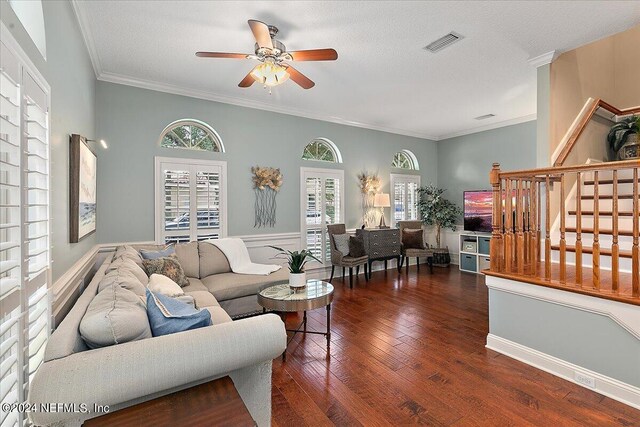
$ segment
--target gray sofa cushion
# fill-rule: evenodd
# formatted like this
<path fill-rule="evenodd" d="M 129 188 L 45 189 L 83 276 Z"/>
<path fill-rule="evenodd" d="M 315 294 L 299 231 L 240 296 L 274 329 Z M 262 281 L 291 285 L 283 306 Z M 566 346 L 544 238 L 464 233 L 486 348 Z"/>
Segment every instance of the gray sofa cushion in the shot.
<path fill-rule="evenodd" d="M 146 296 L 146 291 L 145 287 L 131 271 L 125 268 L 119 268 L 110 271 L 104 276 L 98 285 L 97 293 L 100 293 L 107 288 L 114 286 L 119 286 L 130 291 L 139 296 Z"/>
<path fill-rule="evenodd" d="M 267 276 L 259 275 L 249 275 L 230 273 L 225 273 L 209 276 L 201 279 L 203 284 L 218 301 L 222 301 L 257 294 L 261 289 L 270 284 L 277 282 L 282 282 L 288 280 L 288 269 L 281 269 Z"/>
<path fill-rule="evenodd" d="M 175 245 L 175 254 L 185 273 L 185 275 L 189 277 L 200 278 L 199 263 L 198 242 L 192 242 L 188 243 Z"/>
<path fill-rule="evenodd" d="M 114 285 L 105 288 L 95 296 L 89 305 L 85 314 L 80 323 L 79 332 L 89 348 L 97 348 L 148 338 L 152 336 L 144 302 L 138 295 L 120 286 Z"/>
<path fill-rule="evenodd" d="M 131 259 L 138 265 L 142 266 L 142 258 L 139 253 L 136 249 L 129 245 L 117 246 L 114 259 L 122 257 L 126 257 Z"/>
<path fill-rule="evenodd" d="M 231 272 L 231 268 L 225 255 L 213 244 L 205 242 L 199 242 L 198 246 L 200 261 L 200 272 L 199 277 L 204 278 L 211 275 Z"/>
<path fill-rule="evenodd" d="M 114 259 L 107 269 L 107 273 L 116 270 L 122 269 L 128 271 L 134 275 L 142 285 L 147 285 L 149 278 L 143 268 L 139 265 L 130 257 L 124 257 L 114 258 Z"/>

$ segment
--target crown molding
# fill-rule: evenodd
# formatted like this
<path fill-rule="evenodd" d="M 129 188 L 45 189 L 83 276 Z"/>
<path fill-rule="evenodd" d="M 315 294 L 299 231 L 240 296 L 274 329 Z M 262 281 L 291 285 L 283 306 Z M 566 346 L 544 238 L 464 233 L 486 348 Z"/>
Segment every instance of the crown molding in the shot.
<path fill-rule="evenodd" d="M 530 65 L 536 68 L 552 63 L 557 57 L 559 52 L 555 50 L 548 52 L 543 54 L 529 59 L 528 62 Z"/>
<path fill-rule="evenodd" d="M 298 109 L 289 108 L 237 97 L 231 97 L 200 90 L 185 88 L 180 86 L 127 76 L 119 74 L 106 72 L 102 72 L 97 77 L 98 80 L 156 91 L 228 104 L 249 108 L 258 109 L 276 113 L 285 114 L 300 117 L 367 129 L 401 135 L 436 141 L 439 139 L 435 136 L 409 130 L 389 127 L 359 122 Z"/>
<path fill-rule="evenodd" d="M 102 68 L 101 64 L 90 29 L 90 25 L 87 17 L 82 10 L 79 0 L 71 0 L 72 7 L 80 28 L 80 30 L 88 52 L 96 78 L 98 78 L 102 73 Z"/>
<path fill-rule="evenodd" d="M 483 126 L 471 128 L 466 130 L 443 135 L 439 136 L 438 141 L 443 141 L 452 138 L 476 133 L 500 128 L 504 127 L 523 123 L 533 121 L 537 119 L 537 114 L 531 114 L 512 119 L 506 120 Z"/>

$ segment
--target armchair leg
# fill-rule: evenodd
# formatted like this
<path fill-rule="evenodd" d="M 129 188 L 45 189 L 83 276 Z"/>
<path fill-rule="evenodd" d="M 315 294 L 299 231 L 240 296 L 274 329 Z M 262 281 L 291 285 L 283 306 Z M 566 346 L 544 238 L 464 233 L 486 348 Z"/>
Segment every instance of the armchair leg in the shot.
<path fill-rule="evenodd" d="M 401 273 L 401 267 L 402 269 L 401 260 L 401 256 L 398 256 L 396 259 L 397 269 L 398 273 Z"/>
<path fill-rule="evenodd" d="M 351 266 L 349 269 L 349 279 L 350 289 L 354 288 L 353 287 L 353 269 Z"/>
<path fill-rule="evenodd" d="M 332 282 L 334 275 L 335 269 L 335 265 L 332 265 L 331 274 L 329 281 L 329 283 L 333 283 Z"/>
<path fill-rule="evenodd" d="M 342 279 L 346 278 L 345 277 L 345 267 L 342 267 Z"/>
<path fill-rule="evenodd" d="M 433 258 L 431 257 L 432 258 L 428 258 L 428 261 L 427 259 L 430 269 L 430 274 L 433 274 Z"/>
<path fill-rule="evenodd" d="M 419 261 L 419 257 L 416 257 L 417 272 L 418 270 L 419 272 L 419 264 L 420 266 Z"/>
<path fill-rule="evenodd" d="M 360 265 L 356 266 L 356 277 L 360 276 L 359 275 L 359 272 L 360 266 L 358 266 Z"/>
<path fill-rule="evenodd" d="M 369 273 L 368 270 L 367 263 L 364 264 L 364 269 L 365 281 L 368 282 L 369 280 L 369 276 L 368 278 Z"/>

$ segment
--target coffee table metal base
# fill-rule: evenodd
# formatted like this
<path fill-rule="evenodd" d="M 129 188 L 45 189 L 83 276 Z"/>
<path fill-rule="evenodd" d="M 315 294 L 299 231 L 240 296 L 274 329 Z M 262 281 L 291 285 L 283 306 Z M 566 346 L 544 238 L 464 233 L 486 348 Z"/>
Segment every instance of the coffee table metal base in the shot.
<path fill-rule="evenodd" d="M 327 318 L 326 323 L 326 332 L 316 331 L 312 331 L 307 329 L 307 310 L 303 311 L 303 319 L 296 329 L 286 329 L 286 332 L 291 332 L 292 334 L 287 341 L 287 347 L 298 333 L 305 334 L 313 334 L 322 335 L 326 337 L 327 345 L 327 352 L 329 352 L 331 335 L 330 326 L 331 302 L 326 307 Z M 278 312 L 286 326 L 286 316 L 288 312 Z M 286 362 L 286 348 L 282 355 L 282 360 Z M 267 312 L 266 308 L 263 308 L 263 313 Z"/>

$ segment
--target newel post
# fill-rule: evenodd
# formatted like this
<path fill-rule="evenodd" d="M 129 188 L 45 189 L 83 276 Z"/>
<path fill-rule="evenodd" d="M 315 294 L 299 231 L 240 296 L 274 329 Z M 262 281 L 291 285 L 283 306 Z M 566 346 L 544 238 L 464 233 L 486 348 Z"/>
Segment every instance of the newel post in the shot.
<path fill-rule="evenodd" d="M 492 225 L 492 236 L 490 244 L 490 270 L 496 272 L 502 272 L 504 264 L 503 254 L 502 217 L 502 192 L 500 174 L 500 163 L 494 163 L 489 176 L 493 194 Z"/>

